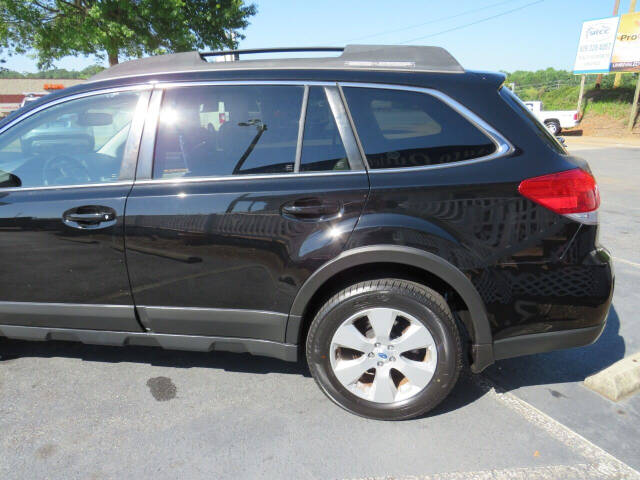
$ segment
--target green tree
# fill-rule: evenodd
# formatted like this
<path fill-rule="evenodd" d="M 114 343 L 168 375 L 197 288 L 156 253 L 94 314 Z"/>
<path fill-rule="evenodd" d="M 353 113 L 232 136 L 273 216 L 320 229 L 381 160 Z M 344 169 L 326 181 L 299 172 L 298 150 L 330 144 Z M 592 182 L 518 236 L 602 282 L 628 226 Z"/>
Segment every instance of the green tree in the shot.
<path fill-rule="evenodd" d="M 117 64 L 122 58 L 206 48 L 235 48 L 237 40 L 245 37 L 238 31 L 247 27 L 249 17 L 257 13 L 254 4 L 246 5 L 243 0 L 0 0 L 0 53 L 23 53 L 34 50 L 40 68 L 49 68 L 55 60 L 67 55 L 95 55 L 100 59 L 108 58 L 110 65 Z"/>

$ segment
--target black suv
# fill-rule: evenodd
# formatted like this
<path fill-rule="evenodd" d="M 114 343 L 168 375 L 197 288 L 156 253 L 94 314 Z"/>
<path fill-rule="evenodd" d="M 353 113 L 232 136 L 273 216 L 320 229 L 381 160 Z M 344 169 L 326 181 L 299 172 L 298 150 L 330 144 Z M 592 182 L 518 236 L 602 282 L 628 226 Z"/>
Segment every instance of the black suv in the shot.
<path fill-rule="evenodd" d="M 443 49 L 431 47 L 347 46 L 339 57 L 209 62 L 207 57 L 238 52 L 180 53 L 122 63 L 97 75 L 88 82 L 32 102 L 0 123 L 0 239 L 2 252 L 0 335 L 33 340 L 75 340 L 89 344 L 156 345 L 170 349 L 247 352 L 292 361 L 304 356 L 317 383 L 330 399 L 353 413 L 376 419 L 407 419 L 432 409 L 451 391 L 466 360 L 477 373 L 498 359 L 589 344 L 602 332 L 613 293 L 611 257 L 598 243 L 598 187 L 586 164 L 568 154 L 505 86 L 503 74 L 466 71 Z"/>

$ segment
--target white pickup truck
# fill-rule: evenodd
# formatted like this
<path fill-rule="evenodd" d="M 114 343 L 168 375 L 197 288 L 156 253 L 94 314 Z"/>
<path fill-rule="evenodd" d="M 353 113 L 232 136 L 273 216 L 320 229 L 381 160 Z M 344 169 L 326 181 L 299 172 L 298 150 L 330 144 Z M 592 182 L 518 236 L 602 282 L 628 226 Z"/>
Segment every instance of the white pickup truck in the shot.
<path fill-rule="evenodd" d="M 578 123 L 579 116 L 577 110 L 569 111 L 544 111 L 542 101 L 525 101 L 524 103 L 531 111 L 546 127 L 553 135 L 558 135 L 563 128 L 568 128 L 575 127 Z"/>

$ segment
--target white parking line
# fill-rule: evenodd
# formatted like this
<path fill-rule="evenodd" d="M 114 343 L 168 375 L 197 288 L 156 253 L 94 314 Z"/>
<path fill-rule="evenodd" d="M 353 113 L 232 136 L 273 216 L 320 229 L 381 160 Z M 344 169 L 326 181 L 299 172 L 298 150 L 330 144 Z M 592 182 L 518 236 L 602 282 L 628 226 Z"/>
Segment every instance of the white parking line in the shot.
<path fill-rule="evenodd" d="M 635 267 L 640 268 L 640 263 L 638 263 L 623 259 L 618 257 L 614 257 L 614 260 L 620 262 L 630 265 Z"/>
<path fill-rule="evenodd" d="M 472 381 L 487 394 L 492 396 L 505 406 L 516 413 L 577 454 L 585 458 L 589 463 L 569 465 L 558 465 L 464 472 L 450 472 L 413 476 L 397 476 L 361 477 L 350 480 L 603 480 L 640 480 L 640 473 L 564 425 L 512 394 L 504 391 L 484 376 L 472 375 Z"/>
<path fill-rule="evenodd" d="M 617 479 L 626 478 L 610 472 L 604 472 L 595 464 L 577 464 L 570 466 L 549 466 L 490 470 L 470 472 L 453 472 L 428 475 L 408 476 L 359 477 L 349 480 L 586 480 Z"/>
<path fill-rule="evenodd" d="M 629 480 L 634 479 L 640 480 L 640 473 L 564 425 L 539 410 L 530 404 L 510 393 L 504 391 L 484 376 L 476 375 L 472 379 L 478 386 L 486 391 L 510 409 L 518 413 L 528 421 L 540 428 L 548 434 L 575 452 L 589 460 L 596 469 L 600 476 L 595 478 L 611 479 L 612 478 Z"/>

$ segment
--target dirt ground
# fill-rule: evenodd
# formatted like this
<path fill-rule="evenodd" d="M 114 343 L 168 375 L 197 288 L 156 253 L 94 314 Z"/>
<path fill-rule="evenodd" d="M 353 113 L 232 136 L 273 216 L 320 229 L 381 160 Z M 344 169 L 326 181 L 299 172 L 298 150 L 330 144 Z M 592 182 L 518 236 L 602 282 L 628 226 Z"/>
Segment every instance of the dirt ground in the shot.
<path fill-rule="evenodd" d="M 606 115 L 586 114 L 577 127 L 570 129 L 563 130 L 560 135 L 567 136 L 586 136 L 609 137 L 631 137 L 640 138 L 640 121 L 637 121 L 632 133 L 627 132 L 627 119 L 615 119 Z"/>

